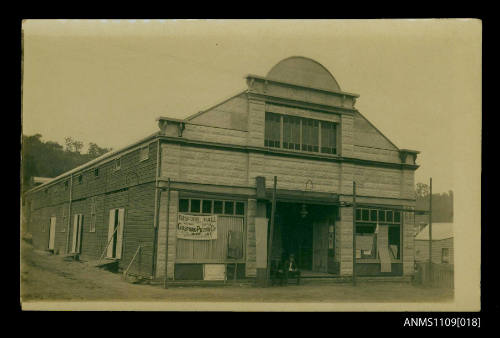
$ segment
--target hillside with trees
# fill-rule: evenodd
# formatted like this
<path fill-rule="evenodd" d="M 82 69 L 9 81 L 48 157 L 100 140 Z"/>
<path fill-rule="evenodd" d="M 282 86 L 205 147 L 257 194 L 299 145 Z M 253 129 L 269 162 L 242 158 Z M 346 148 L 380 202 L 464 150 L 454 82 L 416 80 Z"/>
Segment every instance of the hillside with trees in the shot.
<path fill-rule="evenodd" d="M 451 190 L 446 193 L 432 193 L 432 222 L 453 222 L 453 191 Z M 430 193 L 429 185 L 421 183 L 417 183 L 416 188 L 416 210 L 429 210 Z"/>
<path fill-rule="evenodd" d="M 30 188 L 31 177 L 47 177 L 52 178 L 100 156 L 112 150 L 111 148 L 102 148 L 94 143 L 89 143 L 87 153 L 81 153 L 84 146 L 83 142 L 74 139 L 70 137 L 66 137 L 64 146 L 56 142 L 50 141 L 43 141 L 41 133 L 30 136 L 22 135 L 22 157 L 21 161 L 22 179 L 22 192 Z"/>

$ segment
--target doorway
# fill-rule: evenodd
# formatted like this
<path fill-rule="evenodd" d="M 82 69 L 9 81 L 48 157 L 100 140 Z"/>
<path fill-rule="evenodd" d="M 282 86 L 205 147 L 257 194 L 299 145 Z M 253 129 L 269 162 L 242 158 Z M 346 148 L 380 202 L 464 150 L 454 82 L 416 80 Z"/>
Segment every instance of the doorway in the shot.
<path fill-rule="evenodd" d="M 109 212 L 109 223 L 108 234 L 107 255 L 106 253 L 107 258 L 115 258 L 120 259 L 122 255 L 123 232 L 124 222 L 124 208 L 111 209 Z"/>
<path fill-rule="evenodd" d="M 276 202 L 275 225 L 272 248 L 272 260 L 281 260 L 287 257 L 291 254 L 295 255 L 299 269 L 305 271 L 321 272 L 328 273 L 329 259 L 333 259 L 329 253 L 329 225 L 334 215 L 335 211 L 333 206 L 320 205 L 300 203 L 292 203 Z"/>

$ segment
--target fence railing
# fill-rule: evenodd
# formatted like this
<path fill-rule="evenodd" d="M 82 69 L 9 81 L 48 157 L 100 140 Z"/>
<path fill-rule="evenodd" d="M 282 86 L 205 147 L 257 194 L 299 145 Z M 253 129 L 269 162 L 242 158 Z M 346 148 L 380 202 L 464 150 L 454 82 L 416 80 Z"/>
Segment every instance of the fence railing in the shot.
<path fill-rule="evenodd" d="M 416 272 L 415 279 L 416 283 L 428 286 L 436 287 L 449 288 L 454 288 L 454 264 L 432 264 L 432 269 L 430 269 L 428 261 L 427 263 L 416 263 Z"/>

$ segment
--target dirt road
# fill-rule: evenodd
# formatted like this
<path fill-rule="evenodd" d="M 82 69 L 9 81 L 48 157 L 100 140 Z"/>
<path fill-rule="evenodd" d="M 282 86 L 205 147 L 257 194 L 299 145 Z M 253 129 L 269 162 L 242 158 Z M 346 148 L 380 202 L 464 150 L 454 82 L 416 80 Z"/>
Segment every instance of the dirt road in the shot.
<path fill-rule="evenodd" d="M 32 301 L 83 301 L 161 301 L 184 302 L 188 301 L 205 302 L 213 301 L 236 302 L 387 302 L 448 302 L 453 300 L 453 290 L 417 287 L 407 284 L 385 283 L 362 283 L 355 287 L 347 284 L 306 285 L 282 287 L 260 288 L 249 285 L 243 286 L 238 285 L 206 287 L 184 287 L 174 286 L 164 290 L 161 286 L 133 284 L 123 281 L 120 274 L 116 274 L 95 268 L 84 262 L 66 261 L 60 256 L 55 256 L 44 252 L 36 251 L 26 242 L 22 241 L 21 248 L 21 298 L 23 302 Z"/>

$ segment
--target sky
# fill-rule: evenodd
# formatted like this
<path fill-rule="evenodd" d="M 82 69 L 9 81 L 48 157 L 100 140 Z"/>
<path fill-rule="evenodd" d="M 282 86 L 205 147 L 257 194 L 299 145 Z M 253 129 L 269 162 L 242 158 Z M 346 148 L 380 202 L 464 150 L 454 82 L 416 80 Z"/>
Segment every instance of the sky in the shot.
<path fill-rule="evenodd" d="M 327 68 L 333 75 L 343 91 L 360 94 L 355 107 L 399 148 L 421 151 L 416 161 L 420 166 L 415 175 L 415 182 L 427 183 L 432 176 L 434 193 L 455 190 L 459 182 L 468 181 L 467 161 L 480 160 L 481 118 L 481 24 L 475 20 L 142 20 L 28 20 L 23 22 L 24 40 L 22 128 L 25 135 L 42 134 L 43 140 L 64 143 L 64 138 L 70 136 L 87 144 L 92 141 L 102 147 L 119 148 L 159 130 L 155 120 L 159 116 L 183 118 L 209 107 L 245 89 L 245 76 L 249 74 L 264 76 L 279 60 L 296 55 L 312 58 Z"/>

